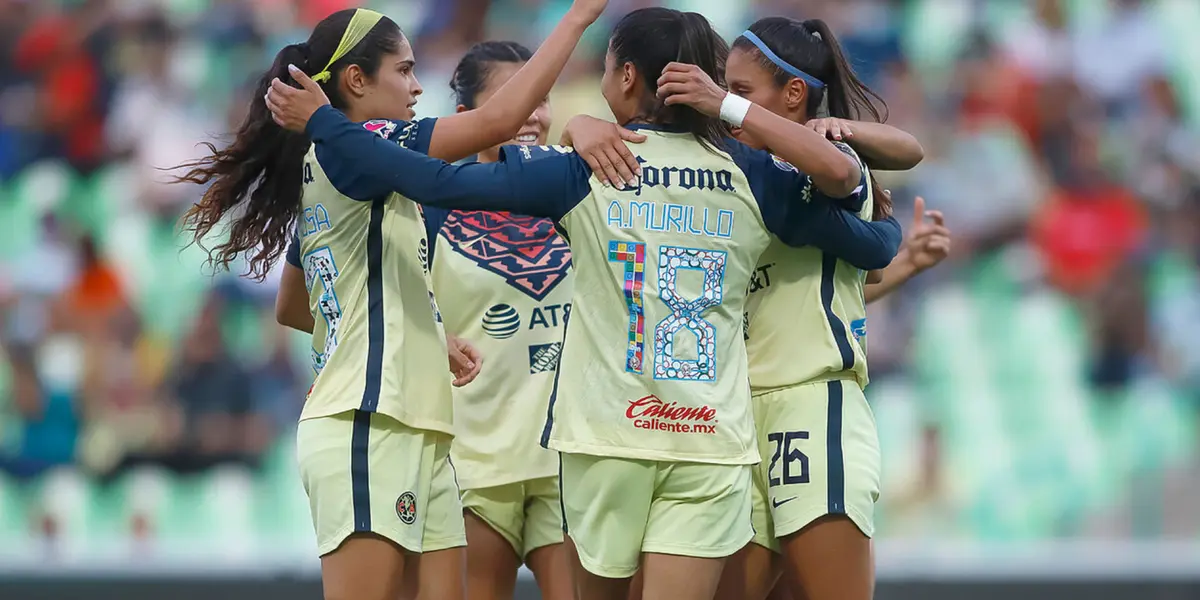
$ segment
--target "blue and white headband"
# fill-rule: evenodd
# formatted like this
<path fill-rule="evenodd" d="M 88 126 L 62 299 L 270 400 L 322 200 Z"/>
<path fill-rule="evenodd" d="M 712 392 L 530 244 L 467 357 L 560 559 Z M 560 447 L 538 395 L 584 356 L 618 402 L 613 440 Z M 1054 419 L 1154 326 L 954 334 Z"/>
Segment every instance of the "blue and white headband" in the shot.
<path fill-rule="evenodd" d="M 765 57 L 784 71 L 794 77 L 801 79 L 811 86 L 819 88 L 825 87 L 825 83 L 797 68 L 784 60 L 775 53 L 755 34 L 748 30 L 740 35 L 756 46 Z"/>

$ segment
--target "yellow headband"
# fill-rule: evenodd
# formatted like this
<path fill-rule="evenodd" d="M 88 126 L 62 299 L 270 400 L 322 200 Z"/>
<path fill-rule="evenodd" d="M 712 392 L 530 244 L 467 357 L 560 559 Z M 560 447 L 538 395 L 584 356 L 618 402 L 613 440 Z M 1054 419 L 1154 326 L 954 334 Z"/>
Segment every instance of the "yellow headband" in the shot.
<path fill-rule="evenodd" d="M 330 69 L 334 63 L 341 59 L 363 40 L 383 16 L 381 13 L 367 9 L 356 9 L 356 10 L 340 40 L 339 45 L 322 71 L 310 78 L 317 82 L 328 82 L 331 77 Z"/>

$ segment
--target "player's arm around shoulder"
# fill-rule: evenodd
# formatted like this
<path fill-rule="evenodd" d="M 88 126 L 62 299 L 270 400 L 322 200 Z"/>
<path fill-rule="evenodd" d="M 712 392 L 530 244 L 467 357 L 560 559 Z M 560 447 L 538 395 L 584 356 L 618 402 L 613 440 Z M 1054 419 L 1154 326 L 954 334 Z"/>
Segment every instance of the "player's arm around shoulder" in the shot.
<path fill-rule="evenodd" d="M 899 223 L 890 217 L 880 221 L 865 221 L 855 213 L 843 207 L 840 202 L 814 191 L 808 177 L 791 164 L 764 151 L 754 150 L 735 142 L 729 142 L 730 153 L 734 160 L 747 176 L 768 230 L 789 246 L 814 246 L 864 270 L 886 268 L 898 251 L 902 238 Z"/>
<path fill-rule="evenodd" d="M 805 125 L 820 135 L 834 142 L 845 142 L 862 156 L 868 167 L 880 170 L 908 170 L 917 166 L 924 159 L 924 149 L 918 140 L 911 134 L 893 126 L 881 123 L 849 120 L 832 117 L 809 120 Z"/>
<path fill-rule="evenodd" d="M 501 147 L 500 161 L 493 166 L 504 175 L 504 181 L 509 187 L 513 202 L 521 205 L 515 212 L 559 221 L 572 209 L 591 194 L 592 171 L 588 164 L 572 147 L 560 145 L 542 146 L 524 146 L 510 145 Z"/>

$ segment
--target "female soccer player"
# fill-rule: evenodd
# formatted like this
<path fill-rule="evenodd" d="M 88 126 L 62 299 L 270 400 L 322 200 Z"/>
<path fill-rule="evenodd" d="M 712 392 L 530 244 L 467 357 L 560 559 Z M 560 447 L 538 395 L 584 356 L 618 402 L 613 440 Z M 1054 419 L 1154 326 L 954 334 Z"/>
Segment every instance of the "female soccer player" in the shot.
<path fill-rule="evenodd" d="M 214 248 L 213 260 L 224 267 L 238 254 L 251 254 L 251 272 L 260 276 L 283 251 L 298 216 L 299 243 L 294 257 L 308 283 L 315 326 L 312 355 L 316 377 L 304 406 L 297 441 L 302 481 L 310 498 L 326 599 L 391 599 L 418 586 L 422 598 L 461 598 L 465 536 L 461 505 L 448 458 L 451 429 L 451 400 L 446 378 L 445 341 L 429 288 L 424 224 L 417 205 L 357 177 L 343 158 L 273 124 L 264 98 L 269 85 L 294 69 L 363 124 L 358 128 L 381 141 L 454 161 L 512 138 L 543 100 L 583 32 L 603 11 L 605 0 L 577 0 L 528 65 L 479 109 L 444 118 L 407 122 L 421 89 L 413 74 L 413 51 L 395 23 L 377 12 L 359 9 L 336 12 L 317 25 L 308 41 L 281 50 L 233 143 L 192 167 L 187 180 L 213 184 L 186 218 L 198 241 L 231 212 L 230 240 Z"/>
<path fill-rule="evenodd" d="M 742 101 L 726 110 L 726 118 L 765 140 L 783 157 L 807 166 L 807 175 L 782 160 L 727 139 L 714 106 L 701 112 L 682 106 L 664 106 L 655 96 L 659 74 L 672 59 L 693 62 L 714 76 L 723 43 L 702 15 L 652 7 L 628 14 L 618 24 L 610 40 L 602 91 L 617 120 L 648 133 L 639 151 L 644 164 L 641 184 L 623 191 L 595 183 L 585 163 L 567 147 L 504 147 L 498 163 L 452 166 L 377 140 L 324 102 L 320 90 L 299 76 L 304 91 L 273 83 L 270 102 L 277 121 L 290 127 L 304 126 L 320 147 L 345 157 L 363 179 L 427 204 L 471 210 L 505 210 L 553 218 L 571 245 L 576 275 L 573 309 L 542 442 L 561 452 L 560 474 L 565 527 L 579 559 L 575 579 L 577 598 L 625 599 L 630 577 L 642 567 L 645 596 L 708 600 L 715 592 L 723 560 L 750 540 L 750 466 L 758 460 L 751 422 L 741 327 L 743 304 L 756 259 L 774 233 L 791 244 L 823 247 L 863 268 L 882 268 L 894 255 L 900 240 L 894 219 L 867 224 L 828 200 L 863 195 L 863 166 L 812 131 Z"/>
<path fill-rule="evenodd" d="M 887 169 L 909 169 L 922 159 L 921 147 L 911 135 L 881 123 L 844 120 L 857 116 L 880 117 L 867 98 L 871 91 L 860 85 L 841 59 L 833 37 L 819 20 L 802 24 L 784 18 L 765 19 L 751 27 L 751 34 L 739 39 L 725 73 L 731 89 L 796 122 L 806 122 L 826 96 L 829 117 L 808 120 L 807 125 L 823 136 L 849 143 L 872 166 Z M 778 578 L 782 567 L 768 548 L 779 550 L 771 531 L 767 492 L 770 481 L 788 479 L 766 472 L 756 479 L 756 542 L 726 568 L 720 597 L 762 599 Z M 825 261 L 809 260 L 806 272 L 803 251 L 774 248 L 761 260 L 751 296 L 776 293 L 779 299 L 773 301 L 780 311 L 810 303 L 815 307 L 825 301 L 824 277 L 827 273 Z M 913 227 L 899 256 L 884 270 L 881 282 L 865 287 L 865 301 L 873 301 L 944 258 L 949 252 L 950 239 L 939 211 L 924 212 L 924 201 L 918 198 Z M 612 151 L 612 143 L 620 138 L 637 143 L 642 140 L 588 117 L 576 117 L 563 132 L 601 176 L 622 180 L 634 169 L 622 170 L 632 154 Z M 863 544 L 855 545 L 851 552 L 830 552 L 820 538 L 807 534 L 795 536 L 787 550 L 804 544 L 812 549 L 807 555 L 821 562 L 807 570 L 819 577 L 827 576 L 828 589 L 836 589 L 846 578 L 845 569 L 828 568 L 831 561 L 861 565 Z M 849 325 L 859 349 L 865 353 L 865 311 L 862 282 L 851 280 L 850 285 L 833 287 L 838 309 L 834 317 Z M 772 362 L 789 355 L 796 331 L 787 330 L 780 339 L 750 334 L 752 385 L 763 378 L 755 363 L 759 355 Z M 870 433 L 867 443 L 845 443 L 846 463 L 862 464 L 864 453 L 869 465 L 876 465 L 873 421 L 867 423 Z M 796 500 L 785 499 L 779 504 L 816 505 L 826 502 L 827 490 L 808 485 L 799 487 Z M 760 431 L 760 444 L 777 459 L 781 449 L 775 447 L 787 441 L 787 432 Z M 846 484 L 851 489 L 876 489 L 877 466 L 866 473 L 868 481 L 852 480 Z M 820 312 L 791 310 L 823 324 L 830 318 L 821 307 Z M 783 535 L 802 529 L 804 522 L 791 522 L 774 532 Z M 873 510 L 873 500 L 855 503 L 860 515 Z M 855 527 L 839 529 L 852 540 L 864 539 Z M 788 457 L 808 450 L 795 441 L 803 437 L 792 435 L 795 451 L 785 452 Z M 803 72 L 790 63 L 779 64 L 781 54 L 799 63 L 808 66 Z M 821 41 L 830 40 L 829 49 L 813 56 L 814 37 L 819 51 Z M 822 81 L 812 81 L 812 73 L 835 75 Z M 755 327 L 751 321 L 751 332 L 764 332 L 764 321 Z M 858 581 L 874 581 L 870 568 Z M 836 536 L 839 532 L 822 525 L 823 534 Z M 819 595 L 820 581 L 816 590 L 807 585 L 801 589 Z M 777 260 L 770 255 L 795 257 L 793 261 Z M 742 136 L 750 145 L 762 145 L 749 136 Z M 776 405 L 755 403 L 755 410 Z M 797 473 L 790 478 L 794 482 L 806 477 Z M 882 198 L 890 207 L 890 198 L 884 191 Z M 664 83 L 678 75 L 664 75 Z M 787 38 L 798 37 L 800 46 Z M 804 434 L 811 433 L 805 428 L 796 428 Z M 792 317 L 778 316 L 781 322 Z"/>
<path fill-rule="evenodd" d="M 864 274 L 822 249 L 799 249 L 773 242 L 758 263 L 760 277 L 749 298 L 747 342 L 758 441 L 764 460 L 756 474 L 755 539 L 728 574 L 723 598 L 765 598 L 783 566 L 792 588 L 808 600 L 868 600 L 873 593 L 874 573 L 871 546 L 874 503 L 879 493 L 879 447 L 873 417 L 862 391 L 866 384 Z M 729 90 L 799 124 L 811 120 L 823 104 L 832 117 L 853 118 L 867 114 L 880 120 L 870 97 L 878 97 L 856 79 L 827 25 L 819 20 L 800 22 L 778 17 L 759 20 L 735 41 L 725 69 Z M 909 135 L 876 123 L 856 123 L 853 138 L 862 155 L 892 168 L 912 168 L 921 158 L 920 146 Z M 664 72 L 660 96 L 690 104 L 714 100 L 696 94 L 709 86 L 691 70 L 677 69 Z M 862 208 L 862 216 L 890 213 L 890 197 L 876 193 Z M 773 144 L 752 131 L 739 130 L 734 135 L 751 146 L 773 148 Z M 806 340 L 804 353 L 790 352 L 798 340 Z M 778 564 L 769 551 L 782 552 L 785 565 Z M 906 275 L 893 271 L 889 285 Z"/>
<path fill-rule="evenodd" d="M 431 275 L 448 334 L 460 335 L 482 350 L 490 363 L 474 384 L 454 390 L 456 433 L 450 452 L 462 493 L 467 539 L 467 599 L 472 600 L 511 600 L 522 561 L 534 572 L 543 599 L 570 600 L 574 598 L 563 540 L 557 454 L 538 445 L 562 345 L 563 332 L 571 307 L 570 252 L 551 220 L 502 212 L 452 211 L 428 206 L 424 212 L 430 244 Z M 450 81 L 461 113 L 488 101 L 531 57 L 530 50 L 514 42 L 489 41 L 474 46 L 460 61 Z M 541 103 L 510 142 L 526 146 L 545 145 L 551 118 L 549 103 Z M 500 145 L 479 152 L 479 163 L 500 161 Z"/>

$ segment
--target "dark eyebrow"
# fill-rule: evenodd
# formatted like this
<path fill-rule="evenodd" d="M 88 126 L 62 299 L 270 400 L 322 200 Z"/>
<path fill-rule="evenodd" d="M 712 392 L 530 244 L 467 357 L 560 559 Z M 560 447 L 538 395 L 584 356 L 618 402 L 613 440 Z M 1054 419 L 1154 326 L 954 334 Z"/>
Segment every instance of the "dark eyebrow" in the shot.
<path fill-rule="evenodd" d="M 415 60 L 402 60 L 397 63 L 397 67 L 402 67 L 406 66 L 410 68 L 415 67 Z"/>

